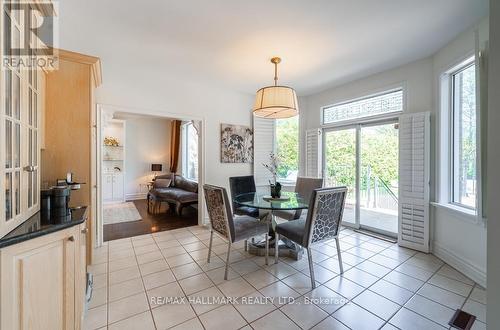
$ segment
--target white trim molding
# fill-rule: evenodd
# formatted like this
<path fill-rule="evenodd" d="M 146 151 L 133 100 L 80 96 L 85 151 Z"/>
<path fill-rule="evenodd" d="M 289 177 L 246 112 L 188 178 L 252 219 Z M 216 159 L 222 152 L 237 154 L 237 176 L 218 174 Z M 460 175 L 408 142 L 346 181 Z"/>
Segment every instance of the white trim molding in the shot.
<path fill-rule="evenodd" d="M 482 286 L 482 287 L 486 288 L 486 269 L 483 268 L 476 265 L 470 261 L 455 253 L 450 249 L 439 243 L 433 240 L 432 245 L 432 253 L 446 263 L 457 270 L 465 275 L 475 282 Z"/>
<path fill-rule="evenodd" d="M 434 206 L 447 208 L 463 219 L 467 219 L 471 222 L 476 223 L 478 217 L 477 213 L 481 204 L 480 198 L 478 198 L 476 208 L 467 208 L 453 202 L 453 185 L 454 171 L 453 166 L 454 148 L 455 142 L 453 138 L 454 123 L 453 120 L 453 76 L 459 71 L 477 61 L 473 53 L 461 58 L 445 69 L 440 73 L 438 83 L 438 102 L 439 108 L 437 113 L 435 158 L 436 157 L 436 184 L 435 189 L 436 199 Z M 480 165 L 478 162 L 476 170 L 476 177 L 480 179 Z M 481 156 L 479 152 L 481 143 L 477 143 L 477 159 L 479 160 Z M 472 220 L 472 212 L 475 216 Z"/>
<path fill-rule="evenodd" d="M 461 220 L 467 222 L 474 224 L 480 224 L 479 218 L 475 211 L 470 209 L 461 207 L 450 203 L 431 202 L 432 207 L 441 208 L 447 211 L 456 218 Z"/>
<path fill-rule="evenodd" d="M 137 108 L 124 105 L 115 105 L 103 103 L 99 103 L 96 107 L 101 109 L 104 108 L 108 111 L 117 111 L 144 116 L 144 115 L 188 121 L 195 120 L 201 122 L 198 145 L 199 149 L 198 158 L 198 187 L 199 185 L 198 194 L 198 201 L 204 201 L 204 193 L 202 188 L 205 182 L 206 172 L 206 130 L 207 132 L 206 123 L 206 117 L 195 113 L 185 114 L 171 112 L 166 109 Z M 204 207 L 200 207 L 198 213 L 198 224 L 203 226 L 204 222 L 205 212 L 206 212 Z M 95 144 L 91 148 L 96 149 Z"/>
<path fill-rule="evenodd" d="M 400 116 L 402 114 L 407 112 L 407 101 L 408 97 L 407 90 L 407 85 L 406 81 L 405 81 L 368 91 L 351 98 L 346 98 L 338 100 L 335 102 L 320 107 L 320 128 L 329 128 L 347 126 L 363 122 L 375 122 L 389 119 Z M 362 100 L 368 99 L 401 90 L 403 99 L 402 110 L 385 113 L 381 113 L 372 115 L 368 115 L 356 118 L 348 119 L 330 123 L 324 123 L 324 113 L 326 109 L 332 107 Z"/>

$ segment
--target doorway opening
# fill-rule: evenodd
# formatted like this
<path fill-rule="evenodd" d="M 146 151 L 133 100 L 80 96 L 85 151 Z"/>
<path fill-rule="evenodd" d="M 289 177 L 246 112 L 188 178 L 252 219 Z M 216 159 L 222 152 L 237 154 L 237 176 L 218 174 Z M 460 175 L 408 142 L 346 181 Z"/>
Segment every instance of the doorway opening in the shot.
<path fill-rule="evenodd" d="M 344 127 L 325 129 L 324 136 L 323 151 L 325 182 L 328 186 L 337 186 L 344 185 L 348 187 L 348 194 L 344 211 L 343 224 L 357 229 L 363 229 L 390 236 L 397 237 L 398 229 L 398 203 L 399 157 L 398 124 L 396 119 L 388 121 L 365 124 L 356 124 Z"/>
<path fill-rule="evenodd" d="M 185 227 L 199 224 L 200 215 L 198 211 L 199 191 L 198 187 L 201 162 L 201 121 L 167 116 L 128 112 L 124 109 L 108 106 L 99 106 L 96 144 L 98 188 L 97 193 L 97 246 L 107 241 Z"/>

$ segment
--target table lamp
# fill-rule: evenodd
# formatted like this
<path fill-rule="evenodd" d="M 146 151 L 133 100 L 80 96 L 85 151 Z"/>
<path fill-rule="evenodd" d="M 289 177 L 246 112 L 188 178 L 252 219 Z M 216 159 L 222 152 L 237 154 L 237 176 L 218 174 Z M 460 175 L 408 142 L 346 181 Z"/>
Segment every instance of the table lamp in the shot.
<path fill-rule="evenodd" d="M 157 172 L 161 172 L 162 170 L 162 164 L 151 164 L 151 171 L 155 172 L 154 173 L 154 176 L 153 181 L 155 181 L 157 174 Z"/>

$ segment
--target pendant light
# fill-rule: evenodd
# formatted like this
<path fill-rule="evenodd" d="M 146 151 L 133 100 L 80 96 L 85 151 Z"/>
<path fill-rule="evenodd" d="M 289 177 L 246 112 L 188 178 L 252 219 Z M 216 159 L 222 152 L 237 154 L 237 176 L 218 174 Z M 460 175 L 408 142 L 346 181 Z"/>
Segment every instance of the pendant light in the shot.
<path fill-rule="evenodd" d="M 288 118 L 298 115 L 298 106 L 296 93 L 293 88 L 286 86 L 278 86 L 278 76 L 277 65 L 281 62 L 281 58 L 277 57 L 273 57 L 271 60 L 275 67 L 274 86 L 269 86 L 259 89 L 256 94 L 255 104 L 253 108 L 253 114 L 258 117 L 273 119 Z"/>

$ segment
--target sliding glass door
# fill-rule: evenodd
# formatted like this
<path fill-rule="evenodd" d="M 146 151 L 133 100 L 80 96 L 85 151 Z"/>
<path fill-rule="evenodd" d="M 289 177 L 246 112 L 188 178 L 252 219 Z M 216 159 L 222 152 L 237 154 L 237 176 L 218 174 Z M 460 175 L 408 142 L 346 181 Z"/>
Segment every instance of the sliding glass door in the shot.
<path fill-rule="evenodd" d="M 359 218 L 361 226 L 376 231 L 387 233 L 397 234 L 398 228 L 398 135 L 397 124 L 393 123 L 371 126 L 361 126 L 360 131 L 360 196 L 359 200 L 360 206 L 360 214 Z"/>
<path fill-rule="evenodd" d="M 327 186 L 335 186 L 344 185 L 348 187 L 348 194 L 343 221 L 344 225 L 356 228 L 361 228 L 396 237 L 398 228 L 398 133 L 396 121 L 373 124 L 357 124 L 352 126 L 325 130 L 324 139 L 324 164 L 325 182 Z"/>
<path fill-rule="evenodd" d="M 344 223 L 354 226 L 356 226 L 356 174 L 356 137 L 357 133 L 355 127 L 346 129 L 331 131 L 326 131 L 325 136 L 324 150 L 325 156 L 325 186 L 329 187 L 336 186 L 347 186 L 348 190 L 343 219 Z"/>

